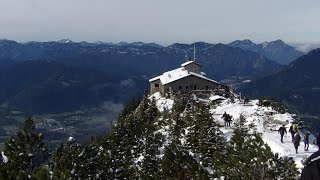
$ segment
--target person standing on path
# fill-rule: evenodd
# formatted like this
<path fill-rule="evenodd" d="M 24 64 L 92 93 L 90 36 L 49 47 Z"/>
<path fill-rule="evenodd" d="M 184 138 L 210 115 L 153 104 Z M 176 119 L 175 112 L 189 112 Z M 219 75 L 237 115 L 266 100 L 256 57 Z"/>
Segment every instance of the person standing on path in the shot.
<path fill-rule="evenodd" d="M 292 141 L 294 141 L 294 136 L 297 131 L 297 125 L 295 121 L 293 121 L 291 126 L 290 127 L 289 132 L 290 132 L 292 137 Z"/>
<path fill-rule="evenodd" d="M 281 137 L 281 141 L 283 144 L 283 139 L 284 133 L 288 134 L 287 133 L 286 129 L 284 125 L 283 125 L 279 128 L 278 133 L 280 133 Z"/>
<path fill-rule="evenodd" d="M 298 148 L 300 144 L 301 137 L 299 133 L 297 131 L 295 135 L 294 134 L 294 138 L 293 143 L 296 151 L 296 155 L 298 152 Z"/>
<path fill-rule="evenodd" d="M 309 145 L 309 140 L 310 132 L 306 132 L 304 136 L 304 147 L 305 151 L 308 151 Z"/>

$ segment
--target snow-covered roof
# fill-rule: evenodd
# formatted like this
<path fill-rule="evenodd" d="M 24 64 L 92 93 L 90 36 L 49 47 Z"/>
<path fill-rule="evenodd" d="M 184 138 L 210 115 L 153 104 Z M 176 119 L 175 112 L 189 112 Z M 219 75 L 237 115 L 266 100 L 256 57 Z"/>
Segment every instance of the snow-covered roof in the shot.
<path fill-rule="evenodd" d="M 209 100 L 213 101 L 218 100 L 222 100 L 227 99 L 225 97 L 217 95 L 215 95 L 210 97 L 209 96 Z"/>
<path fill-rule="evenodd" d="M 197 63 L 194 61 L 188 61 L 180 65 L 183 67 L 187 65 L 192 63 L 196 64 L 200 66 L 203 66 L 201 64 Z"/>
<path fill-rule="evenodd" d="M 164 73 L 161 75 L 151 79 L 148 81 L 150 82 L 161 79 L 160 80 L 163 85 L 164 85 L 175 81 L 186 77 L 189 76 L 195 76 L 206 80 L 209 81 L 219 84 L 218 82 L 208 78 L 200 74 L 192 72 L 187 71 L 184 67 L 180 67 L 180 68 L 175 69 Z"/>
<path fill-rule="evenodd" d="M 151 79 L 148 81 L 150 82 L 160 79 L 161 83 L 164 85 L 177 80 L 185 77 L 189 75 L 188 71 L 187 71 L 182 67 L 180 68 L 179 68 L 166 72 L 161 75 Z"/>

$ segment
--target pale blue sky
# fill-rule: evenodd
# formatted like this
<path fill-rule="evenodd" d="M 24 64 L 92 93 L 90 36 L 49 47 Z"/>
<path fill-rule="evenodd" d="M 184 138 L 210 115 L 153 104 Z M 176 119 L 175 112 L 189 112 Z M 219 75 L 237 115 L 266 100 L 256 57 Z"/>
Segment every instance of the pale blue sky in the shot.
<path fill-rule="evenodd" d="M 14 39 L 21 42 L 34 40 L 39 41 L 45 41 L 69 38 L 75 41 L 87 41 L 91 42 L 100 40 L 111 42 L 127 41 L 131 42 L 135 41 L 154 42 L 166 45 L 175 42 L 189 43 L 199 41 L 214 43 L 220 42 L 225 43 L 238 39 L 251 39 L 256 42 L 260 42 L 281 39 L 287 42 L 318 42 L 320 38 L 320 0 L 305 1 L 299 0 L 186 0 L 0 0 L 0 38 Z"/>

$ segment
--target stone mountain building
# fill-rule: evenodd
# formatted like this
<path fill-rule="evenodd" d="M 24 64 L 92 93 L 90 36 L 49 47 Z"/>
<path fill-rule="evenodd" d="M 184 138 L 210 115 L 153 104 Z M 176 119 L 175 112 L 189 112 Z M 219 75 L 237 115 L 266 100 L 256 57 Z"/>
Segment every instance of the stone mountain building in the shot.
<path fill-rule="evenodd" d="M 182 64 L 181 63 L 181 67 L 164 73 L 161 75 L 156 77 L 149 80 L 150 84 L 150 93 L 153 94 L 159 92 L 164 95 L 166 93 L 171 91 L 176 92 L 185 93 L 194 90 L 210 90 L 215 89 L 220 87 L 220 83 L 209 78 L 205 77 L 205 73 L 201 72 L 202 65 L 194 61 L 189 61 Z"/>

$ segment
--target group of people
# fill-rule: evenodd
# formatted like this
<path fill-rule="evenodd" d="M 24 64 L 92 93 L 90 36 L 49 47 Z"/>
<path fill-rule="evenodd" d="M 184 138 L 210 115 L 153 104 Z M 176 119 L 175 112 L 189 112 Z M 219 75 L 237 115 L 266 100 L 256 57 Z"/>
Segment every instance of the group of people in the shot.
<path fill-rule="evenodd" d="M 320 149 L 318 149 L 318 151 L 312 154 L 306 161 L 305 167 L 302 170 L 300 179 L 303 180 L 319 180 L 320 178 Z M 292 122 L 292 124 L 289 129 L 289 131 L 291 134 L 292 141 L 294 145 L 296 152 L 297 154 L 298 152 L 298 146 L 300 145 L 301 137 L 298 131 L 298 127 L 296 122 Z M 310 132 L 306 132 L 305 134 L 304 132 L 304 140 L 303 138 L 304 144 L 304 150 L 307 151 L 309 150 L 309 140 Z M 283 138 L 284 134 L 288 134 L 284 125 L 282 125 L 278 130 L 278 132 L 281 136 L 281 141 L 283 144 Z M 314 143 L 318 145 L 319 148 L 320 144 L 320 133 L 318 133 L 317 137 Z"/>
<path fill-rule="evenodd" d="M 229 127 L 228 126 L 230 127 L 232 120 L 232 116 L 231 115 L 226 113 L 225 111 L 224 114 L 222 116 L 223 120 L 224 118 L 225 123 L 225 127 Z"/>
<path fill-rule="evenodd" d="M 296 152 L 297 154 L 298 152 L 298 148 L 300 145 L 301 137 L 298 131 L 298 127 L 296 122 L 292 122 L 292 124 L 289 129 L 289 131 L 291 134 L 292 141 L 294 145 Z M 304 140 L 303 138 L 304 144 L 304 150 L 307 151 L 309 150 L 309 139 L 310 133 L 308 132 L 307 131 L 304 135 Z M 283 144 L 283 138 L 284 134 L 288 134 L 287 133 L 286 129 L 284 125 L 282 125 L 278 130 L 278 132 L 281 136 L 281 141 Z"/>
<path fill-rule="evenodd" d="M 243 100 L 243 104 L 248 104 L 249 102 L 249 97 L 248 96 L 244 96 Z"/>

